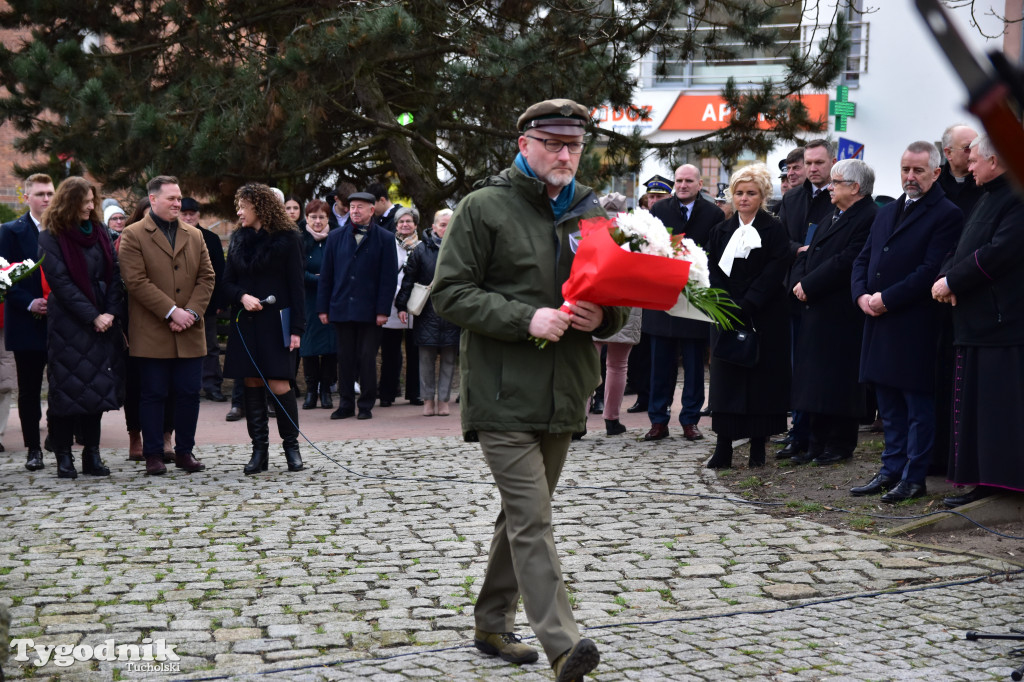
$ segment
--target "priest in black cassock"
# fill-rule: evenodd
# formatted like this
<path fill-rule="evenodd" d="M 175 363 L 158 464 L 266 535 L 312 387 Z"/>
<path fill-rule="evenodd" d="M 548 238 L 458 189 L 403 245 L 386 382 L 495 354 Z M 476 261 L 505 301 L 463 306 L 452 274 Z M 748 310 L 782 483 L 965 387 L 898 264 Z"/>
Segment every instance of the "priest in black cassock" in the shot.
<path fill-rule="evenodd" d="M 1004 165 L 987 136 L 982 134 L 970 144 L 970 168 L 977 184 L 984 190 L 966 225 L 953 256 L 946 263 L 931 292 L 936 300 L 952 304 L 955 352 L 952 427 L 953 448 L 950 456 L 949 477 L 954 484 L 976 486 L 965 494 L 945 498 L 944 503 L 952 508 L 978 500 L 1002 489 L 1024 491 L 1024 357 L 1024 204 L 1010 185 Z"/>

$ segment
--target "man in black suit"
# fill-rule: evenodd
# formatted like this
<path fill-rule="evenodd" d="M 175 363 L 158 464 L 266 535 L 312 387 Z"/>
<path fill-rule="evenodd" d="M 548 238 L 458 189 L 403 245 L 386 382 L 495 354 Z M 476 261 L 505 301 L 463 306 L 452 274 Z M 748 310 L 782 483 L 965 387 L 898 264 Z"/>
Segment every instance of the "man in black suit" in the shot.
<path fill-rule="evenodd" d="M 942 149 L 946 162 L 943 166 L 938 180 L 948 199 L 960 208 L 966 219 L 983 192 L 982 188 L 977 185 L 974 177 L 968 168 L 971 142 L 979 136 L 975 130 L 964 124 L 954 124 L 944 131 L 941 139 Z"/>
<path fill-rule="evenodd" d="M 802 169 L 805 178 L 801 184 L 794 184 L 790 180 L 790 187 L 782 199 L 779 209 L 779 218 L 789 234 L 791 254 L 795 262 L 805 252 L 819 223 L 833 212 L 829 187 L 831 169 L 836 160 L 830 141 L 816 138 L 807 143 L 803 150 L 803 162 Z M 775 455 L 780 458 L 794 457 L 808 451 L 810 436 L 809 418 L 800 410 L 792 410 L 792 426 L 784 448 Z M 800 306 L 795 303 L 791 308 L 792 332 L 791 337 L 794 341 L 800 337 Z M 790 171 L 794 179 L 799 178 L 799 167 Z M 798 360 L 794 352 L 792 366 L 797 366 Z"/>
<path fill-rule="evenodd" d="M 47 359 L 47 345 L 46 326 L 47 302 L 43 291 L 41 271 L 38 270 L 29 277 L 11 287 L 7 294 L 4 309 L 4 340 L 6 348 L 14 353 L 17 375 L 19 416 L 25 445 L 28 450 L 26 468 L 31 471 L 44 468 L 40 444 L 41 396 L 42 381 Z M 43 228 L 42 218 L 54 194 L 54 185 L 51 178 L 44 174 L 34 174 L 25 180 L 23 190 L 30 210 L 18 219 L 0 226 L 0 256 L 11 263 L 38 259 L 38 235 Z"/>
<path fill-rule="evenodd" d="M 220 349 L 217 337 L 217 325 L 218 313 L 221 306 L 221 285 L 225 264 L 223 245 L 220 236 L 199 224 L 200 216 L 200 207 L 198 201 L 191 197 L 184 197 L 181 202 L 180 217 L 182 221 L 199 229 L 206 245 L 215 274 L 216 280 L 213 294 L 204 316 L 207 351 L 203 364 L 202 387 L 206 398 L 215 402 L 224 402 L 228 399 L 221 392 L 223 377 L 220 362 Z"/>
<path fill-rule="evenodd" d="M 882 502 L 893 503 L 926 495 L 925 480 L 932 455 L 935 425 L 935 368 L 939 319 L 930 291 L 945 257 L 954 249 L 963 226 L 963 215 L 936 182 L 940 172 L 938 148 L 928 141 L 911 142 L 901 158 L 902 197 L 879 210 L 864 247 L 853 265 L 851 287 L 853 300 L 866 317 L 860 365 L 860 382 L 873 385 L 886 436 L 881 469 L 869 483 L 850 489 L 853 496 L 877 494 L 886 490 Z"/>
<path fill-rule="evenodd" d="M 668 425 L 680 358 L 683 364 L 684 380 L 679 419 L 685 439 L 698 440 L 704 438 L 697 425 L 704 400 L 704 358 L 709 339 L 710 325 L 705 322 L 673 317 L 664 312 L 644 310 L 642 328 L 651 338 L 651 378 L 648 406 L 651 429 L 643 438 L 648 441 L 660 440 L 668 436 Z M 699 170 L 695 166 L 687 164 L 675 169 L 674 196 L 657 202 L 651 212 L 676 234 L 684 233 L 699 245 L 707 243 L 713 226 L 724 220 L 724 212 L 701 195 L 702 181 Z"/>
<path fill-rule="evenodd" d="M 373 183 L 368 186 L 366 191 L 375 196 L 374 211 L 374 219 L 377 224 L 393 234 L 396 232 L 396 216 L 398 209 L 402 208 L 401 204 L 395 204 L 391 202 L 388 193 L 388 187 L 382 183 Z"/>

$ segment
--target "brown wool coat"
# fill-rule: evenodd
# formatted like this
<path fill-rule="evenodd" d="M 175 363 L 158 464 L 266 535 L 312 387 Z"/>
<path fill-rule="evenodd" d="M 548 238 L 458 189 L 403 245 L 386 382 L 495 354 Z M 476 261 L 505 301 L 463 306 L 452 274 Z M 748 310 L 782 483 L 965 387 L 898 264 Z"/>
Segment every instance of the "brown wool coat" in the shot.
<path fill-rule="evenodd" d="M 173 253 L 168 241 L 148 213 L 143 220 L 126 227 L 121 236 L 118 256 L 129 299 L 129 349 L 130 356 L 161 359 L 202 357 L 207 353 L 203 318 L 214 288 L 215 275 L 203 236 L 199 230 L 179 220 Z M 200 319 L 185 331 L 177 333 L 171 331 L 166 317 L 174 305 L 180 308 L 194 310 Z"/>

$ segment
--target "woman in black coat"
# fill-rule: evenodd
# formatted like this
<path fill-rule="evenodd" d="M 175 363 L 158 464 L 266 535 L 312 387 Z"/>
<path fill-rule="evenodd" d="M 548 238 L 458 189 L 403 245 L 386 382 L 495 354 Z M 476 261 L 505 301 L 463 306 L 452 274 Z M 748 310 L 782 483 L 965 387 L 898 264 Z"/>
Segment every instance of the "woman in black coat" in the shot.
<path fill-rule="evenodd" d="M 123 286 L 109 235 L 95 208 L 97 193 L 87 180 L 72 176 L 61 183 L 42 221 L 48 228 L 39 235 L 39 246 L 45 278 L 51 289 L 47 310 L 47 332 L 48 414 L 50 441 L 57 459 L 59 478 L 76 478 L 71 449 L 76 428 L 83 441 L 82 474 L 108 476 L 110 472 L 99 455 L 100 425 L 103 411 L 120 409 L 124 398 L 124 336 L 121 324 L 125 314 Z"/>
<path fill-rule="evenodd" d="M 722 331 L 713 327 L 710 390 L 710 407 L 712 411 L 712 429 L 719 435 L 715 451 L 707 466 L 711 468 L 729 468 L 732 462 L 732 440 L 750 438 L 749 466 L 762 466 L 765 462 L 766 437 L 786 431 L 790 389 L 790 333 L 789 312 L 784 285 L 789 263 L 789 240 L 783 225 L 763 208 L 771 192 L 771 177 L 763 163 L 745 167 L 732 176 L 730 184 L 735 215 L 712 229 L 708 247 L 711 286 L 726 290 L 730 298 L 739 306 L 743 328 L 756 330 L 759 355 L 754 367 L 745 367 L 718 359 L 714 350 Z"/>
<path fill-rule="evenodd" d="M 267 185 L 252 183 L 240 187 L 235 196 L 239 225 L 231 238 L 227 255 L 223 286 L 225 299 L 233 303 L 234 319 L 227 346 L 224 374 L 243 381 L 246 420 L 253 447 L 252 458 L 243 471 L 248 475 L 268 469 L 269 431 L 264 379 L 278 404 L 276 416 L 289 471 L 300 471 L 303 467 L 298 445 L 298 415 L 296 397 L 289 384 L 297 369 L 297 355 L 305 325 L 303 279 L 303 256 L 300 236 L 296 226 L 286 215 L 282 204 Z"/>
<path fill-rule="evenodd" d="M 874 172 L 860 159 L 844 159 L 831 168 L 833 210 L 818 225 L 808 246 L 802 247 L 790 275 L 791 294 L 800 302 L 802 320 L 795 344 L 792 409 L 809 414 L 810 436 L 808 451 L 792 457 L 794 463 L 832 464 L 851 457 L 856 446 L 859 422 L 867 411 L 866 387 L 859 382 L 860 355 L 865 315 L 852 300 L 850 282 L 853 263 L 865 244 L 878 209 L 872 198 Z"/>
<path fill-rule="evenodd" d="M 306 205 L 306 223 L 302 234 L 304 261 L 303 275 L 305 290 L 304 300 L 306 320 L 300 349 L 307 391 L 303 409 L 314 409 L 319 396 L 322 409 L 333 409 L 331 387 L 337 380 L 336 333 L 332 325 L 322 323 L 319 319 L 316 308 L 316 299 L 327 236 L 330 232 L 329 216 L 330 208 L 326 202 L 315 198 Z"/>
<path fill-rule="evenodd" d="M 445 416 L 450 414 L 449 401 L 461 329 L 456 325 L 441 318 L 434 310 L 432 302 L 428 299 L 420 315 L 416 316 L 413 335 L 419 349 L 420 397 L 424 402 L 423 415 L 428 416 L 438 415 Z M 451 209 L 443 209 L 436 214 L 432 227 L 425 231 L 423 240 L 413 251 L 403 269 L 404 275 L 401 288 L 395 300 L 395 306 L 403 323 L 408 319 L 407 307 L 414 283 L 430 285 L 433 279 L 441 243 L 452 214 Z"/>

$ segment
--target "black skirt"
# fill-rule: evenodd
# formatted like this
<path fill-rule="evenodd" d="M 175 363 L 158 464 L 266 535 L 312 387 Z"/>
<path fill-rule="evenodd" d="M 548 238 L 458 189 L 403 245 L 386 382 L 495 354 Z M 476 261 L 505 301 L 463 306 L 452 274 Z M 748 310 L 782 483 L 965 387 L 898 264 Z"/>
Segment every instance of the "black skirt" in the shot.
<path fill-rule="evenodd" d="M 289 351 L 284 344 L 283 329 L 279 310 L 265 306 L 264 310 L 254 313 L 242 312 L 238 319 L 237 326 L 233 316 L 227 347 L 224 368 L 224 376 L 236 379 L 263 377 L 267 379 L 292 380 L 296 374 L 298 359 L 298 351 Z"/>
<path fill-rule="evenodd" d="M 952 420 L 952 450 L 949 463 L 949 481 L 959 485 L 984 485 L 1024 492 L 1024 380 L 1024 346 L 987 347 L 959 346 L 955 348 Z"/>

